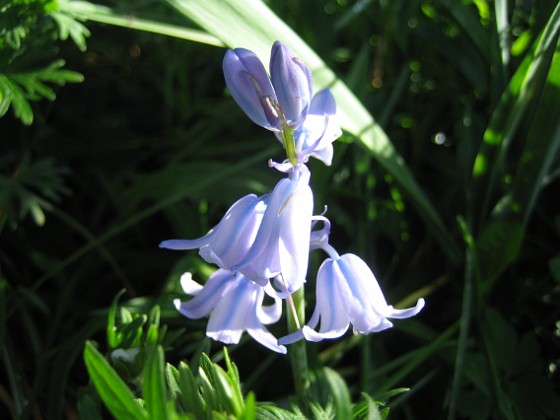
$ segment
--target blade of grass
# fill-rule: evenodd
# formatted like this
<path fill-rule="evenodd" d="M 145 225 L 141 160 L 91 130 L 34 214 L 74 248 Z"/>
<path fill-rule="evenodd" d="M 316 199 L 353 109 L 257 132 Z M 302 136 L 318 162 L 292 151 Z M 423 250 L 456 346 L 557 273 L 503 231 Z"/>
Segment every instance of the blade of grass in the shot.
<path fill-rule="evenodd" d="M 470 193 L 470 212 L 473 222 L 473 231 L 476 232 L 486 219 L 495 184 L 501 171 L 509 145 L 529 106 L 542 90 L 548 75 L 552 56 L 560 30 L 560 3 L 550 18 L 540 38 L 535 41 L 532 54 L 527 56 L 513 76 L 496 109 L 493 113 L 490 123 L 484 134 L 483 143 L 476 158 L 472 173 L 473 181 Z"/>
<path fill-rule="evenodd" d="M 203 31 L 181 27 L 167 23 L 160 22 L 144 19 L 131 15 L 124 16 L 115 12 L 109 7 L 92 3 L 85 1 L 72 1 L 68 2 L 60 2 L 59 7 L 65 11 L 77 16 L 81 19 L 137 30 L 160 34 L 177 38 L 214 46 L 223 46 L 223 43 L 217 38 Z"/>
<path fill-rule="evenodd" d="M 527 223 L 532 213 L 537 197 L 545 182 L 545 178 L 548 173 L 560 147 L 560 109 L 558 105 L 560 101 L 560 52 L 556 51 L 545 87 L 527 136 L 527 141 L 520 157 L 512 184 L 510 193 L 504 197 L 499 206 L 492 215 L 491 222 L 481 234 L 481 240 L 477 243 L 484 270 L 483 274 L 482 295 L 488 293 L 493 285 L 495 278 L 516 259 L 519 254 Z M 491 240 L 497 236 L 499 240 Z"/>

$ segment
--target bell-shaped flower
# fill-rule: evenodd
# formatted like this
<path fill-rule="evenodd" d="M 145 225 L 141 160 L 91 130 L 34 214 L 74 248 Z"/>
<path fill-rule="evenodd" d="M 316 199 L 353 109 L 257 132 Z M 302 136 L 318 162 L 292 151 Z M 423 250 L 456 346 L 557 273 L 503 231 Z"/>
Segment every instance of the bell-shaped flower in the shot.
<path fill-rule="evenodd" d="M 253 244 L 262 221 L 266 209 L 269 196 L 256 197 L 253 193 L 243 197 L 233 204 L 219 223 L 201 238 L 190 240 L 177 239 L 167 240 L 160 243 L 161 248 L 177 250 L 187 250 L 199 248 L 199 252 L 204 260 L 217 265 L 221 268 L 228 269 L 242 261 Z"/>
<path fill-rule="evenodd" d="M 309 110 L 312 94 L 312 78 L 311 73 L 307 65 L 296 56 L 290 49 L 277 40 L 272 47 L 270 61 L 270 77 L 278 99 L 279 104 L 285 119 L 289 126 L 293 129 L 299 126 L 305 119 Z"/>
<path fill-rule="evenodd" d="M 280 295 L 284 296 L 297 290 L 304 284 L 308 266 L 313 205 L 313 195 L 309 185 L 310 175 L 308 168 L 301 164 L 294 167 L 288 165 L 290 176 L 279 181 L 270 195 L 264 215 L 254 242 L 242 261 L 232 267 L 232 271 L 239 271 L 259 284 L 266 285 L 269 279 L 280 275 L 283 286 Z M 273 165 L 282 170 L 288 170 L 281 165 Z"/>
<path fill-rule="evenodd" d="M 190 273 L 185 273 L 181 278 L 181 283 L 184 293 L 195 296 L 190 300 L 182 303 L 178 298 L 174 302 L 176 309 L 185 316 L 192 319 L 199 319 L 210 314 L 206 333 L 209 338 L 228 344 L 235 344 L 239 342 L 243 332 L 247 331 L 249 335 L 262 345 L 276 352 L 286 354 L 286 347 L 278 344 L 276 339 L 264 326 L 278 321 L 281 315 L 282 305 L 280 298 L 275 298 L 273 304 L 269 306 L 262 305 L 265 294 L 264 289 L 240 274 L 234 274 L 227 270 L 218 269 L 203 286 L 193 280 Z"/>
<path fill-rule="evenodd" d="M 251 120 L 261 126 L 275 132 L 282 132 L 286 125 L 293 129 L 297 128 L 305 119 L 310 107 L 312 92 L 312 86 L 311 73 L 307 66 L 300 60 L 285 46 L 277 40 L 272 47 L 270 65 L 270 79 L 267 74 L 263 64 L 255 54 L 249 50 L 241 48 L 227 51 L 223 61 L 223 70 L 226 83 L 234 99 Z"/>
<path fill-rule="evenodd" d="M 332 163 L 333 152 L 333 148 L 332 144 L 342 133 L 336 113 L 336 103 L 331 91 L 327 88 L 316 93 L 312 100 L 309 112 L 303 124 L 296 129 L 294 133 L 295 146 L 298 162 L 306 163 L 311 156 L 320 160 L 328 166 Z"/>
<path fill-rule="evenodd" d="M 419 299 L 415 307 L 404 309 L 396 309 L 387 303 L 380 287 L 373 273 L 362 259 L 353 254 L 345 254 L 340 256 L 327 244 L 331 258 L 326 259 L 320 267 L 317 275 L 316 294 L 316 307 L 308 324 L 298 331 L 280 339 L 278 344 L 289 344 L 304 338 L 310 341 L 317 341 L 341 337 L 352 323 L 354 334 L 365 334 L 381 331 L 392 327 L 391 318 L 400 319 L 412 317 L 418 313 L 424 306 L 424 299 Z M 320 321 L 320 331 L 315 330 Z"/>

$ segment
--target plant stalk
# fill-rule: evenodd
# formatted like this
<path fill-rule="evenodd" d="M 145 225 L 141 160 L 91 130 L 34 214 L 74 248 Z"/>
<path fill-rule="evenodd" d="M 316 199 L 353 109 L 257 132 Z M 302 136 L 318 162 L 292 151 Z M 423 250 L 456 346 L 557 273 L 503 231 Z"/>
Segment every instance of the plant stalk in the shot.
<path fill-rule="evenodd" d="M 308 364 L 305 340 L 301 340 L 292 344 L 289 349 L 289 354 L 296 394 L 299 399 L 303 400 L 307 395 L 310 384 L 308 370 Z M 287 314 L 288 329 L 289 333 L 295 332 L 304 324 L 305 318 L 305 307 L 304 288 L 302 287 L 291 295 L 292 305 L 289 300 L 286 301 L 287 309 Z"/>

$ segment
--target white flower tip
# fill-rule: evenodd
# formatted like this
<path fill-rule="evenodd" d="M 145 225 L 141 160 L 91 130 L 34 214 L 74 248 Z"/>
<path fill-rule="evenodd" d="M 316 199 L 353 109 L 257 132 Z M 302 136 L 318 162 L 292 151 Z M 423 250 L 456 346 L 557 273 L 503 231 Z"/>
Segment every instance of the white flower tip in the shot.
<path fill-rule="evenodd" d="M 180 283 L 183 290 L 186 294 L 191 295 L 197 295 L 203 288 L 203 286 L 196 282 L 192 278 L 192 274 L 189 272 L 185 272 L 180 278 Z"/>
<path fill-rule="evenodd" d="M 178 310 L 180 310 L 181 302 L 181 300 L 179 299 L 174 299 L 173 302 L 174 307 Z"/>

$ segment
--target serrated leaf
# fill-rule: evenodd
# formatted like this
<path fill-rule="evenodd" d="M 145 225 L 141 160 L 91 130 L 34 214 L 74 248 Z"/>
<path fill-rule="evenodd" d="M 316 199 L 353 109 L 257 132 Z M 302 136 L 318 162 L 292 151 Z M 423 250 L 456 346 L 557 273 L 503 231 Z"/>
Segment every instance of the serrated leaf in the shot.
<path fill-rule="evenodd" d="M 64 13 L 54 12 L 49 15 L 55 20 L 59 27 L 59 38 L 62 40 L 67 40 L 69 36 L 82 52 L 87 50 L 86 38 L 90 36 L 90 31 L 80 22 L 75 18 Z"/>
<path fill-rule="evenodd" d="M 84 347 L 84 360 L 90 377 L 103 402 L 110 412 L 118 419 L 148 419 L 148 413 L 138 404 L 133 393 L 110 365 L 100 352 L 98 351 L 89 340 Z"/>
<path fill-rule="evenodd" d="M 270 405 L 257 405 L 256 410 L 256 417 L 260 420 L 303 420 L 305 417 L 293 413 L 285 409 Z"/>

